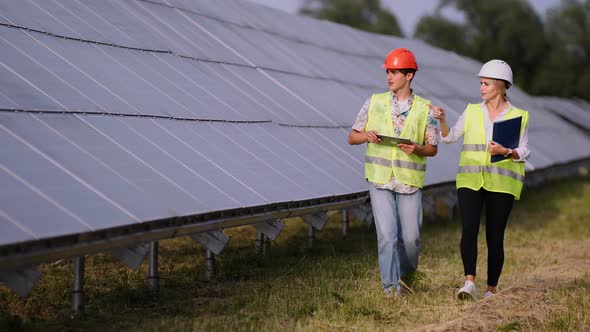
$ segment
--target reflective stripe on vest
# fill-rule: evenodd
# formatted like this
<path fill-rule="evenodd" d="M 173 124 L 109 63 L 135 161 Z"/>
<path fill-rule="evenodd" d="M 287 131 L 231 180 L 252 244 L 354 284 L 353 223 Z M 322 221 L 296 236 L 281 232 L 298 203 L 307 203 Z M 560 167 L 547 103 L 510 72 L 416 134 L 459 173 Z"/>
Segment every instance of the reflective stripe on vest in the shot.
<path fill-rule="evenodd" d="M 366 163 L 376 164 L 388 167 L 392 167 L 394 166 L 404 168 L 421 171 L 426 171 L 426 164 L 420 164 L 412 162 L 405 161 L 399 160 L 390 160 L 383 158 L 366 156 Z"/>
<path fill-rule="evenodd" d="M 486 151 L 487 147 L 485 144 L 463 144 L 462 151 Z"/>
<path fill-rule="evenodd" d="M 426 158 L 413 154 L 408 155 L 396 146 L 388 146 L 384 144 L 378 144 L 368 143 L 366 149 L 365 172 L 366 178 L 372 182 L 382 184 L 388 183 L 393 175 L 402 183 L 418 187 L 423 187 L 426 165 Z M 371 99 L 371 104 L 368 114 L 368 118 L 365 131 L 374 130 L 383 135 L 394 136 L 391 112 L 391 92 L 374 94 Z M 425 132 L 429 111 L 429 101 L 415 95 L 413 103 L 408 113 L 400 136 L 406 138 L 423 145 Z"/>
<path fill-rule="evenodd" d="M 510 177 L 518 181 L 523 182 L 525 177 L 522 175 L 505 168 L 498 167 L 491 165 L 485 166 L 460 166 L 458 172 L 461 173 L 480 173 L 484 172 L 492 174 L 497 174 L 505 176 Z"/>
<path fill-rule="evenodd" d="M 486 141 L 484 125 L 484 113 L 479 104 L 469 104 L 466 110 L 464 139 L 456 182 L 458 188 L 463 187 L 478 190 L 482 187 L 490 191 L 507 193 L 514 195 L 516 199 L 520 198 L 525 176 L 525 166 L 523 162 L 515 162 L 510 158 L 494 163 L 490 161 L 491 156 L 488 151 Z M 528 112 L 513 107 L 504 116 L 504 120 L 522 116 L 521 135 L 528 122 Z"/>

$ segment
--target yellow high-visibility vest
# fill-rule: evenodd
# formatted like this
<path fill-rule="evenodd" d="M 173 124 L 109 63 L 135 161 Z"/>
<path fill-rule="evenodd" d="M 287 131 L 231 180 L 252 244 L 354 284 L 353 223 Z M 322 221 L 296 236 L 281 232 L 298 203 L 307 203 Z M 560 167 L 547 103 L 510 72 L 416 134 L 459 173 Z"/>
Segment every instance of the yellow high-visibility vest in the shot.
<path fill-rule="evenodd" d="M 489 191 L 506 193 L 514 195 L 517 200 L 519 199 L 523 186 L 525 174 L 525 166 L 524 162 L 515 162 L 510 158 L 494 163 L 490 162 L 491 157 L 486 140 L 484 125 L 484 115 L 479 104 L 469 104 L 466 110 L 464 139 L 463 144 L 456 181 L 457 188 L 465 187 L 474 190 L 478 190 L 482 187 Z M 528 112 L 512 106 L 504 117 L 505 120 L 522 116 L 521 131 L 521 136 L 528 122 Z"/>
<path fill-rule="evenodd" d="M 422 188 L 423 186 L 426 168 L 426 158 L 413 153 L 408 155 L 396 146 L 368 143 L 366 149 L 365 175 L 368 180 L 374 183 L 383 184 L 388 183 L 393 175 L 402 183 Z M 365 131 L 376 130 L 378 134 L 394 136 L 394 132 L 391 113 L 390 92 L 372 95 Z M 414 99 L 405 121 L 400 137 L 407 138 L 417 144 L 423 144 L 428 117 L 430 101 L 415 95 Z"/>

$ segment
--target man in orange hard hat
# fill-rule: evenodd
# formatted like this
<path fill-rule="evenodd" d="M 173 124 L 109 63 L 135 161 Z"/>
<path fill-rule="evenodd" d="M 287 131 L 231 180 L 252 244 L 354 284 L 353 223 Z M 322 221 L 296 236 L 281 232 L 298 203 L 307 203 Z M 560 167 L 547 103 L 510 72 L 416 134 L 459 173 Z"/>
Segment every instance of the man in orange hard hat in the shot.
<path fill-rule="evenodd" d="M 349 145 L 366 144 L 365 177 L 370 182 L 369 190 L 377 234 L 379 263 L 382 283 L 386 297 L 397 297 L 402 289 L 401 285 L 411 291 L 400 279 L 413 273 L 417 270 L 420 245 L 420 231 L 422 223 L 422 190 L 426 166 L 426 157 L 437 155 L 438 133 L 437 123 L 430 110 L 430 101 L 417 96 L 411 88 L 412 81 L 416 74 L 418 67 L 415 56 L 409 49 L 397 48 L 390 52 L 385 59 L 383 66 L 390 92 L 373 94 L 362 107 L 348 137 Z M 397 138 L 408 139 L 402 141 Z"/>

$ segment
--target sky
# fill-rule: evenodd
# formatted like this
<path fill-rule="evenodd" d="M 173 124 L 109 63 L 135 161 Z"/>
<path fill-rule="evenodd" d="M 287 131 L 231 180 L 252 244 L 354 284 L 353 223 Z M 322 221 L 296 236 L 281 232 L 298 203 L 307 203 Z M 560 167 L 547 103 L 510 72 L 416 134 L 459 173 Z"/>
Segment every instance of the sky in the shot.
<path fill-rule="evenodd" d="M 381 0 L 381 5 L 394 13 L 405 35 L 409 37 L 413 34 L 414 28 L 417 22 L 421 17 L 432 13 L 438 4 L 440 0 Z M 297 13 L 304 0 L 245 0 L 262 4 L 291 13 Z M 542 17 L 548 8 L 554 7 L 559 5 L 560 0 L 529 0 L 529 2 L 538 13 Z M 461 21 L 462 17 L 460 13 L 455 10 L 443 10 L 443 15 L 455 20 Z"/>

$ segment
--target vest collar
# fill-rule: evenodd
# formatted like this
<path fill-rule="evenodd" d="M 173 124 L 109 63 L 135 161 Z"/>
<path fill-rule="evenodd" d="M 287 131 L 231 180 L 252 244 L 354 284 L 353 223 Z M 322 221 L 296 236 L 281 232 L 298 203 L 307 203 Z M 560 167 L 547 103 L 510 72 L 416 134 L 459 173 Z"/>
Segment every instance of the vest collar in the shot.
<path fill-rule="evenodd" d="M 494 121 L 502 120 L 505 115 L 512 109 L 512 105 L 509 100 L 508 103 L 508 107 L 501 112 L 496 118 Z M 487 119 L 489 119 L 489 112 L 485 103 L 485 101 L 481 103 L 480 102 L 480 107 L 483 113 L 484 113 L 484 117 Z"/>

